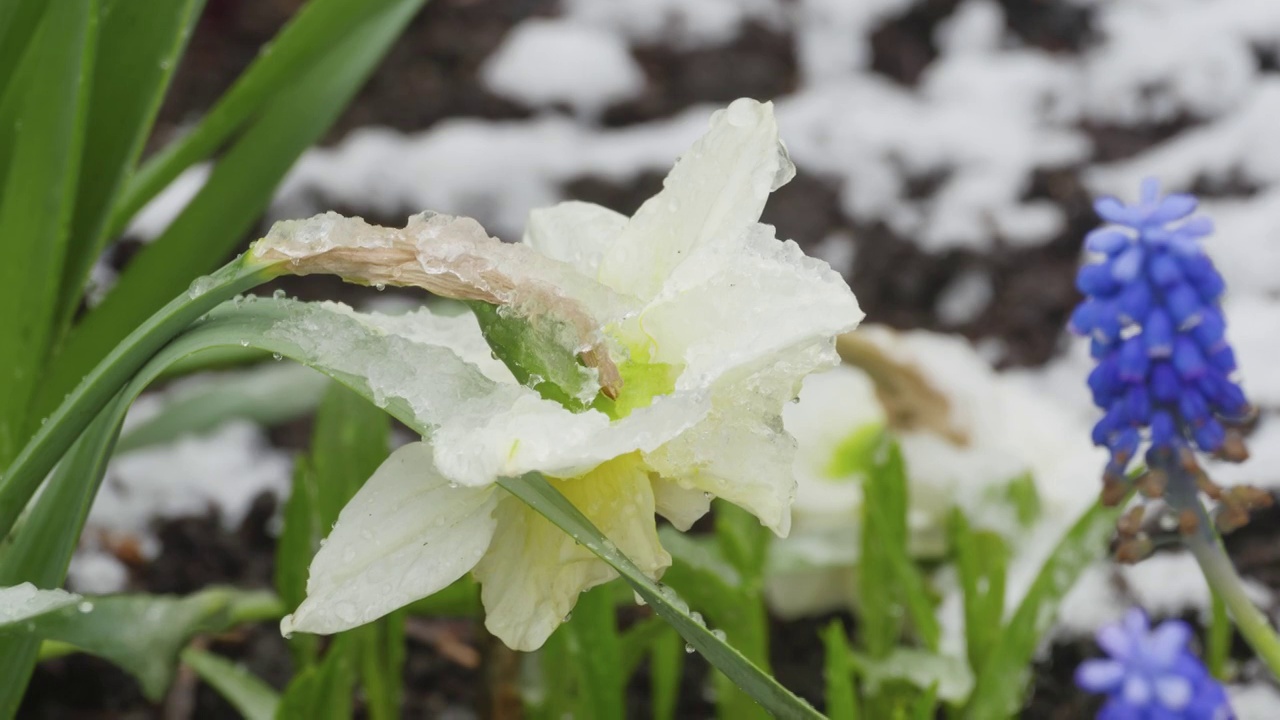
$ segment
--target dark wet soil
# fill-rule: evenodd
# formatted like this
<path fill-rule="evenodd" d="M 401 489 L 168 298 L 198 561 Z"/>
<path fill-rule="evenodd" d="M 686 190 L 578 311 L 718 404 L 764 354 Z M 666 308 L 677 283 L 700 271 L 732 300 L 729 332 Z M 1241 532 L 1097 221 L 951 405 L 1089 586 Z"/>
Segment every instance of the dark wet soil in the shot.
<path fill-rule="evenodd" d="M 1041 172 L 1026 195 L 1053 201 L 1065 210 L 1069 222 L 1060 237 L 1039 248 L 928 254 L 884 226 L 844 214 L 832 183 L 804 172 L 774 196 L 764 219 L 804 246 L 842 230 L 856 247 L 856 263 L 849 280 L 870 320 L 897 327 L 957 331 L 975 340 L 996 341 L 1004 365 L 1040 365 L 1054 354 L 1069 310 L 1079 298 L 1072 282 L 1081 237 L 1095 222 L 1076 167 Z M 448 117 L 521 118 L 532 111 L 487 92 L 477 80 L 478 68 L 512 26 L 527 17 L 556 14 L 556 0 L 432 0 L 323 142 L 334 143 L 353 128 L 372 123 L 415 132 Z M 606 109 L 601 122 L 622 127 L 670 115 L 696 103 L 725 101 L 742 96 L 766 97 L 793 91 L 797 82 L 795 50 L 789 34 L 750 25 L 740 37 L 718 47 L 690 50 L 651 44 L 633 50 L 650 83 L 640 96 Z M 205 112 L 303 1 L 299 0 L 209 0 L 163 110 L 150 148 L 159 147 Z M 227 532 L 214 516 L 169 521 L 158 528 L 164 551 L 152 563 L 134 568 L 133 590 L 189 593 L 214 582 L 266 588 L 270 583 L 275 542 L 265 528 L 275 508 L 265 497 L 237 531 Z M 143 699 L 134 680 L 104 661 L 77 655 L 43 663 L 35 672 L 19 718 L 233 718 L 237 715 L 216 693 L 198 683 L 181 684 L 167 702 L 156 706 Z M 410 639 L 405 672 L 405 717 L 438 717 L 490 706 L 482 670 L 465 666 L 432 644 Z M 887 19 L 872 37 L 872 69 L 905 86 L 913 86 L 937 55 L 932 31 L 955 10 L 959 0 L 925 0 L 900 16 Z M 1096 30 L 1088 8 L 1061 0 L 1002 0 L 1012 38 L 1053 53 L 1077 53 L 1094 41 Z M 1023 718 L 1065 720 L 1092 716 L 1097 703 L 1074 689 L 1070 676 L 1080 660 L 1096 651 L 1087 643 L 1053 646 L 1036 667 L 1034 686 Z M 821 707 L 822 650 L 816 633 L 829 619 L 775 625 L 772 635 L 774 666 L 780 680 Z M 286 646 L 272 627 L 260 626 L 209 640 L 213 648 L 280 688 L 292 671 Z M 1240 569 L 1280 590 L 1280 510 L 1271 509 L 1226 541 Z M 1128 157 L 1195 124 L 1189 117 L 1138 127 L 1086 125 L 1100 161 Z M 958 326 L 946 326 L 935 312 L 941 292 L 959 276 L 976 272 L 990 277 L 995 297 L 985 310 Z M 565 194 L 630 212 L 660 186 L 661 176 L 650 174 L 622 183 L 584 176 L 566 184 Z M 707 665 L 695 655 L 688 657 L 679 718 L 712 717 L 714 710 L 705 697 Z M 285 284 L 291 295 L 353 301 L 374 291 L 320 278 Z M 1248 195 L 1255 189 L 1229 179 L 1203 182 L 1194 189 L 1208 195 Z M 465 623 L 449 624 L 454 640 L 481 649 L 483 639 Z M 304 442 L 306 426 L 275 430 L 273 439 L 290 447 Z M 124 265 L 137 247 L 126 241 L 114 250 L 114 264 Z M 925 177 L 916 186 L 921 198 L 934 191 L 938 179 Z M 1259 56 L 1263 70 L 1280 71 L 1274 55 Z M 379 220 L 364 208 L 337 208 Z M 1236 655 L 1247 656 L 1237 640 Z"/>

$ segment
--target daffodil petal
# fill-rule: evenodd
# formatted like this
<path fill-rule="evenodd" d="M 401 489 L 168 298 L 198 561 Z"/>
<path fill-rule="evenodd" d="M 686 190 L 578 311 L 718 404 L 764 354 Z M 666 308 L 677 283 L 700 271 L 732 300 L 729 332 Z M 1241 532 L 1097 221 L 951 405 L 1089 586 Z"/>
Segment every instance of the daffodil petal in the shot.
<path fill-rule="evenodd" d="M 657 361 L 686 365 L 676 388 L 706 386 L 723 374 L 820 337 L 831 337 L 854 329 L 864 316 L 843 278 L 822 261 L 807 257 L 793 241 L 778 242 L 770 225 L 752 224 L 739 237 L 702 245 L 693 251 L 688 262 L 677 267 L 660 293 L 641 314 L 641 327 L 655 341 L 653 351 Z"/>
<path fill-rule="evenodd" d="M 678 436 L 702 420 L 712 405 L 707 391 L 665 396 L 617 421 L 596 410 L 574 413 L 531 392 L 520 396 L 507 407 L 486 417 L 473 416 L 446 423 L 433 434 L 436 462 L 447 476 L 463 484 L 486 484 L 501 476 L 517 476 L 534 470 L 560 479 L 580 475 L 611 459 L 635 451 L 650 451 Z"/>
<path fill-rule="evenodd" d="M 498 525 L 490 548 L 473 572 L 481 584 L 487 629 L 512 649 L 527 651 L 538 649 L 572 610 L 580 593 L 617 577 L 615 571 L 551 522 L 515 498 L 509 496 L 500 502 L 495 513 Z M 656 578 L 670 563 L 670 558 L 658 541 L 654 516 L 655 504 L 646 469 L 634 455 L 614 460 L 581 477 L 553 484 L 647 575 Z"/>
<path fill-rule="evenodd" d="M 530 213 L 523 241 L 548 257 L 570 264 L 586 277 L 594 278 L 604 255 L 628 223 L 629 218 L 622 214 L 592 203 L 577 201 L 568 201 L 546 208 L 535 209 Z"/>
<path fill-rule="evenodd" d="M 803 377 L 816 370 L 832 366 L 836 360 L 830 341 L 821 340 L 758 362 L 759 369 L 740 378 L 723 380 L 714 388 L 712 410 L 701 423 L 645 457 L 658 473 L 688 488 L 695 488 L 727 500 L 755 514 L 764 525 L 783 538 L 790 532 L 790 509 L 796 486 L 793 467 L 796 445 L 794 438 L 783 429 L 781 417 L 782 407 L 797 395 Z"/>
<path fill-rule="evenodd" d="M 521 396 L 537 394 L 512 382 L 498 382 L 487 373 L 501 373 L 477 356 L 472 340 L 462 343 L 459 349 L 485 365 L 483 369 L 459 356 L 447 343 L 461 335 L 462 329 L 418 328 L 413 321 L 430 315 L 416 315 L 400 320 L 384 316 L 359 313 L 344 304 L 273 301 L 288 304 L 288 310 L 266 333 L 276 343 L 296 347 L 292 355 L 309 366 L 338 377 L 346 377 L 365 385 L 377 404 L 385 407 L 393 400 L 402 400 L 412 413 L 411 425 L 425 435 L 443 423 L 479 422 L 510 407 Z"/>
<path fill-rule="evenodd" d="M 433 468 L 430 448 L 423 442 L 401 447 L 385 461 L 339 515 L 338 521 L 311 564 L 306 600 L 280 624 L 285 635 L 295 631 L 330 634 L 362 625 L 441 589 L 461 577 L 479 561 L 489 545 L 495 529 L 496 488 L 454 487 Z"/>
<path fill-rule="evenodd" d="M 679 483 L 656 476 L 651 483 L 655 499 L 656 511 L 680 531 L 686 531 L 710 510 L 710 494 L 700 489 L 683 487 Z"/>
<path fill-rule="evenodd" d="M 646 300 L 656 295 L 674 268 L 684 262 L 697 246 L 717 238 L 736 237 L 759 219 L 769 193 L 794 177 L 794 168 L 780 142 L 772 105 L 742 98 L 712 115 L 709 130 L 683 155 L 665 179 L 663 190 L 643 204 L 602 258 L 597 279 L 614 290 Z"/>

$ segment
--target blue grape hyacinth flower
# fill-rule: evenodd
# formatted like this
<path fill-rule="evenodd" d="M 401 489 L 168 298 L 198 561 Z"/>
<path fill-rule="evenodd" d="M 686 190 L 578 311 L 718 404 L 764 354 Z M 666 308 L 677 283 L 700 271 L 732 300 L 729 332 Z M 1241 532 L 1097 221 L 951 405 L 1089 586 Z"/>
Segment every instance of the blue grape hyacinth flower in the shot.
<path fill-rule="evenodd" d="M 1128 611 L 1122 621 L 1102 628 L 1097 635 L 1097 641 L 1108 658 L 1087 660 L 1078 667 L 1075 676 L 1077 685 L 1087 691 L 1107 695 L 1107 700 L 1098 716 L 1099 720 L 1233 720 L 1235 716 L 1229 705 L 1223 686 L 1215 680 L 1188 647 L 1191 636 L 1191 628 L 1181 621 L 1169 620 L 1152 629 L 1144 612 L 1135 608 Z"/>
<path fill-rule="evenodd" d="M 1256 414 L 1236 379 L 1236 357 L 1225 335 L 1226 323 L 1219 303 L 1226 285 L 1199 242 L 1212 232 L 1212 223 L 1206 217 L 1192 217 L 1198 202 L 1191 194 L 1161 195 L 1157 180 L 1148 179 L 1142 183 L 1140 202 L 1130 205 L 1109 197 L 1096 200 L 1095 211 L 1108 224 L 1087 234 L 1084 244 L 1090 259 L 1079 271 L 1076 285 L 1086 297 L 1071 316 L 1070 329 L 1091 339 L 1091 353 L 1098 363 L 1087 380 L 1095 402 L 1105 413 L 1093 428 L 1093 441 L 1109 450 L 1111 458 L 1104 472 L 1103 501 L 1118 503 L 1132 486 L 1126 472 L 1144 446 L 1147 469 L 1136 485 L 1149 497 L 1161 497 L 1177 512 L 1186 532 L 1193 530 L 1200 515 L 1192 509 L 1200 491 L 1220 502 L 1219 525 L 1242 525 L 1250 507 L 1266 502 L 1263 494 L 1249 488 L 1220 489 L 1207 478 L 1196 459 L 1196 450 L 1239 463 L 1247 457 L 1241 430 Z"/>

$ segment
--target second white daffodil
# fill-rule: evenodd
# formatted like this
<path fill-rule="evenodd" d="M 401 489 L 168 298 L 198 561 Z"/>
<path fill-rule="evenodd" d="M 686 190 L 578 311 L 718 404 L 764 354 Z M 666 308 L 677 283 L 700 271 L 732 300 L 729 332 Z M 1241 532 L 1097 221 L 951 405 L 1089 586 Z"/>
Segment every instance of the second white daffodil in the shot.
<path fill-rule="evenodd" d="M 349 503 L 311 566 L 306 600 L 281 624 L 285 631 L 332 633 L 362 624 L 428 595 L 472 571 L 481 585 L 488 629 L 514 649 L 537 649 L 572 609 L 580 592 L 615 578 L 614 571 L 554 525 L 494 484 L 498 478 L 540 471 L 643 571 L 656 579 L 671 562 L 656 534 L 655 513 L 684 530 L 707 511 L 713 496 L 747 508 L 780 536 L 789 531 L 794 441 L 782 427 L 780 412 L 807 374 L 836 364 L 833 337 L 856 326 L 863 314 L 840 276 L 758 221 L 769 194 L 795 174 L 779 138 L 771 105 L 743 99 L 712 115 L 709 131 L 678 161 L 659 192 L 630 218 L 595 205 L 571 201 L 532 213 L 522 245 L 490 239 L 473 221 L 424 213 L 401 229 L 378 228 L 332 214 L 278 225 L 253 251 L 261 260 L 286 263 L 294 273 L 331 272 L 360 282 L 410 284 L 472 302 L 479 316 L 443 317 L 423 311 L 401 318 L 359 316 L 360 322 L 413 343 L 450 349 L 452 361 L 417 370 L 426 377 L 455 368 L 436 388 L 402 395 L 429 427 L 429 439 L 396 450 Z M 392 395 L 405 369 L 390 358 L 376 385 Z M 556 352 L 577 361 L 556 366 Z"/>

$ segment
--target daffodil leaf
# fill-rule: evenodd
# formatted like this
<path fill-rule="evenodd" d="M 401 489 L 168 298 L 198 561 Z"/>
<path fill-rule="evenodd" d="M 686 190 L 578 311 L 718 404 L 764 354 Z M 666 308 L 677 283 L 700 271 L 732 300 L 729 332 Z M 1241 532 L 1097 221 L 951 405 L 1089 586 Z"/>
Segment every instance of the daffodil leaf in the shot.
<path fill-rule="evenodd" d="M 838 619 L 832 621 L 821 633 L 825 651 L 824 674 L 826 686 L 826 711 L 829 717 L 851 720 L 858 720 L 860 715 L 854 680 L 854 665 L 851 657 L 852 653 L 843 623 Z"/>
<path fill-rule="evenodd" d="M 388 455 L 390 442 L 389 417 L 363 396 L 326 379 L 327 389 L 317 412 L 310 453 L 299 461 L 291 495 L 285 509 L 286 522 L 276 554 L 277 585 L 287 607 L 294 608 L 304 600 L 308 565 L 345 506 Z M 357 668 L 370 718 L 381 720 L 398 716 L 403 641 L 404 613 L 397 612 L 348 633 L 354 637 L 342 645 L 352 656 L 352 665 Z M 314 635 L 296 633 L 289 641 L 295 657 L 304 668 L 314 664 L 319 643 Z"/>
<path fill-rule="evenodd" d="M 1008 549 L 1003 539 L 998 533 L 972 529 L 961 512 L 957 509 L 952 516 L 952 546 L 963 592 L 965 623 L 966 648 L 971 667 L 980 672 L 984 666 L 990 650 L 1002 633 Z"/>
<path fill-rule="evenodd" d="M 201 379 L 197 384 L 187 385 L 165 396 L 165 403 L 158 413 L 135 425 L 121 435 L 114 451 L 118 454 L 172 441 L 184 435 L 209 431 L 230 420 L 245 419 L 269 426 L 287 422 L 315 410 L 330 382 L 326 377 L 305 367 L 291 364 L 269 364 Z"/>
<path fill-rule="evenodd" d="M 654 641 L 651 652 L 651 663 L 652 703 L 654 710 L 654 720 L 675 720 L 679 697 L 680 685 L 683 673 L 686 651 L 685 645 L 679 633 L 668 624 Z"/>
<path fill-rule="evenodd" d="M 330 646 L 323 660 L 295 675 L 282 695 L 275 717 L 279 720 L 292 720 L 296 718 L 306 718 L 310 720 L 347 720 L 352 717 L 352 701 L 356 672 L 348 644 L 355 640 L 351 635 L 344 635 L 337 638 Z"/>
<path fill-rule="evenodd" d="M 62 641 L 109 660 L 133 674 L 139 681 L 145 695 L 152 700 L 160 699 L 169 686 L 176 668 L 179 652 L 195 634 L 221 631 L 240 622 L 265 619 L 282 614 L 282 608 L 276 598 L 269 593 L 215 587 L 187 597 L 152 595 L 120 595 L 49 604 L 42 612 L 0 623 L 0 636 L 25 637 Z"/>
<path fill-rule="evenodd" d="M 181 654 L 181 661 L 194 670 L 201 679 L 215 690 L 225 699 L 247 720 L 274 720 L 280 701 L 280 695 L 263 681 L 249 673 L 244 667 L 215 654 L 188 646 Z"/>
<path fill-rule="evenodd" d="M 115 207 L 107 235 L 114 236 L 141 203 L 164 187 L 184 166 L 214 151 L 233 135 L 203 187 L 164 232 L 134 257 L 110 293 L 69 332 L 61 351 L 47 369 L 34 401 L 35 413 L 48 413 L 84 374 L 151 314 L 200 274 L 214 268 L 227 256 L 268 205 L 274 190 L 298 156 L 329 128 L 425 0 L 330 0 L 310 3 L 281 35 L 279 46 L 271 47 L 192 135 L 147 164 L 125 188 Z"/>
<path fill-rule="evenodd" d="M 620 667 L 623 675 L 628 677 L 635 672 L 662 632 L 670 628 L 660 617 L 649 617 L 639 620 L 619 635 Z M 628 593 L 632 592 L 628 587 L 624 585 Z"/>
<path fill-rule="evenodd" d="M 32 583 L 42 587 L 56 587 L 62 584 L 82 528 L 106 468 L 111 445 L 123 420 L 129 402 L 119 396 L 101 411 L 50 475 L 44 491 L 35 501 L 26 516 L 26 521 L 0 555 L 0 585 Z M 42 644 L 40 637 L 27 634 L 5 635 L 0 632 L 0 717 L 10 716 L 16 710 Z"/>
<path fill-rule="evenodd" d="M 0 264 L 0 306 L 17 310 L 0 316 L 0 367 L 5 368 L 6 380 L 0 384 L 0 468 L 14 458 L 40 416 L 31 414 L 32 400 L 45 381 L 50 349 L 58 339 L 53 330 L 57 316 L 59 285 L 67 255 L 90 97 L 88 77 L 92 74 L 98 34 L 99 4 L 96 0 L 62 0 L 51 2 L 36 23 L 26 3 L 0 11 L 0 20 L 12 20 L 34 35 L 21 57 L 7 58 L 9 46 L 0 51 L 0 57 L 16 64 L 0 71 L 12 79 L 0 100 L 0 238 L 4 238 L 5 261 Z M 0 41 L 21 45 L 27 37 L 0 37 Z"/>
<path fill-rule="evenodd" d="M 74 211 L 60 291 L 59 332 L 70 322 L 80 303 L 91 267 L 98 258 L 108 237 L 104 232 L 112 200 L 119 194 L 135 165 L 149 135 L 164 94 L 204 6 L 204 0 L 155 0 L 146 4 L 121 0 L 103 0 L 101 4 L 99 37 L 91 80 L 92 103 L 88 106 L 85 138 Z"/>
<path fill-rule="evenodd" d="M 963 716 L 975 720 L 998 720 L 1015 715 L 1026 692 L 1033 654 L 1054 620 L 1058 606 L 1085 568 L 1105 553 L 1107 540 L 1113 531 L 1120 509 L 1095 504 L 1070 528 L 1041 568 L 1035 580 L 989 652 L 986 662 L 977 677 L 975 686 Z"/>
<path fill-rule="evenodd" d="M 715 504 L 715 523 L 716 535 L 721 551 L 734 566 L 742 577 L 742 584 L 752 590 L 761 583 L 771 533 L 749 512 L 733 504 L 718 500 Z"/>
<path fill-rule="evenodd" d="M 927 648 L 937 650 L 940 632 L 923 575 L 913 562 L 908 551 L 907 516 L 909 504 L 905 465 L 900 448 L 887 434 L 883 434 L 874 454 L 873 465 L 866 479 L 861 564 L 862 581 L 859 586 L 866 629 L 863 635 L 867 650 L 874 657 L 883 657 L 897 644 L 900 627 L 896 605 L 900 603 L 905 606 L 914 629 Z"/>
<path fill-rule="evenodd" d="M 718 502 L 715 509 L 716 535 L 710 543 L 664 528 L 663 541 L 675 561 L 662 578 L 667 584 L 693 602 L 745 657 L 766 672 L 770 671 L 768 645 L 768 621 L 761 588 L 761 574 L 768 532 L 751 513 L 728 503 Z M 716 704 L 720 715 L 738 718 L 762 717 L 762 710 L 754 702 L 722 674 L 717 673 L 714 681 L 717 688 Z"/>
<path fill-rule="evenodd" d="M 607 718 L 625 716 L 625 692 L 626 676 L 623 672 L 622 652 L 616 624 L 612 588 L 603 585 L 580 595 L 570 619 L 559 631 L 563 636 L 570 668 L 555 667 L 545 669 L 552 674 L 570 672 L 576 676 L 577 711 L 573 716 Z"/>
<path fill-rule="evenodd" d="M 877 695 L 881 685 L 896 682 L 904 682 L 920 690 L 934 692 L 936 696 L 951 702 L 960 702 L 967 698 L 974 685 L 974 677 L 965 661 L 957 658 L 908 647 L 897 647 L 885 657 L 873 659 L 856 655 L 851 656 L 858 665 L 858 672 L 870 695 Z"/>

